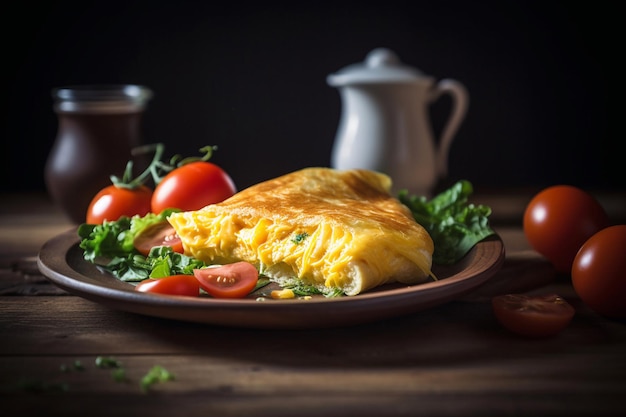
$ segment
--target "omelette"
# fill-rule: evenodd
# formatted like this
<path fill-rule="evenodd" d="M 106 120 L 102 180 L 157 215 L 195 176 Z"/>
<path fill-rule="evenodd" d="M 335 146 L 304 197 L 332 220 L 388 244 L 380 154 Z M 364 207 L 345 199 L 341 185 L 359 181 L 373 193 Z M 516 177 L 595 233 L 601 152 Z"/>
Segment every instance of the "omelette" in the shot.
<path fill-rule="evenodd" d="M 426 281 L 431 274 L 433 242 L 427 231 L 415 221 L 409 209 L 390 194 L 392 182 L 387 175 L 373 171 L 356 169 L 343 171 L 330 168 L 312 167 L 293 172 L 249 187 L 220 203 L 209 205 L 199 210 L 174 213 L 167 218 L 182 240 L 186 254 L 210 264 L 225 264 L 244 261 L 254 264 L 261 274 L 282 286 L 292 286 L 296 283 L 314 287 L 325 293 L 339 290 L 350 297 L 387 283 L 417 284 Z"/>

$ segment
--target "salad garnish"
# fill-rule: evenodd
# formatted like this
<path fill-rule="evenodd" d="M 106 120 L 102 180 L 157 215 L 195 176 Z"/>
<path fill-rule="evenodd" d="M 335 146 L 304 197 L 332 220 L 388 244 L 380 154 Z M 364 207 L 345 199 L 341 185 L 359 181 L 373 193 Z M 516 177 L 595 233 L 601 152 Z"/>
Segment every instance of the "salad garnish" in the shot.
<path fill-rule="evenodd" d="M 488 218 L 491 213 L 491 208 L 484 205 L 475 205 L 469 202 L 469 198 L 473 191 L 473 185 L 468 180 L 461 180 L 429 200 L 423 196 L 409 195 L 406 190 L 399 191 L 398 199 L 410 209 L 416 221 L 427 230 L 434 242 L 433 264 L 450 265 L 459 261 L 480 241 L 496 233 L 490 226 Z"/>

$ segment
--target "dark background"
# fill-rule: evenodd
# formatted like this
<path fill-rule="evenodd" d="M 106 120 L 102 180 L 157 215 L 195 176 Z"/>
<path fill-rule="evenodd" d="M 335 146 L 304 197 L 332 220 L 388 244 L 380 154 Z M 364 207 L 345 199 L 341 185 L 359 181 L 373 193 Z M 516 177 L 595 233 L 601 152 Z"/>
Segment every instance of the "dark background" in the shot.
<path fill-rule="evenodd" d="M 449 181 L 467 177 L 477 188 L 543 186 L 563 182 L 593 189 L 624 189 L 624 157 L 616 148 L 624 141 L 623 124 L 623 21 L 617 7 L 601 2 L 454 2 L 450 1 L 294 3 L 181 1 L 72 3 L 54 2 L 5 6 L 3 16 L 4 116 L 1 133 L 2 191 L 44 190 L 43 166 L 54 140 L 57 124 L 49 91 L 54 87 L 72 84 L 133 83 L 149 86 L 154 92 L 143 121 L 144 143 L 165 142 L 167 154 L 197 155 L 199 147 L 209 144 L 220 146 L 212 161 L 229 171 L 239 188 L 306 166 L 328 166 L 341 108 L 338 92 L 326 84 L 326 76 L 352 63 L 361 62 L 370 50 L 383 46 L 394 50 L 404 62 L 438 78 L 453 78 L 465 84 L 470 94 L 470 109 L 453 145 L 450 157 Z M 449 105 L 444 98 L 432 108 L 435 131 L 444 121 Z"/>

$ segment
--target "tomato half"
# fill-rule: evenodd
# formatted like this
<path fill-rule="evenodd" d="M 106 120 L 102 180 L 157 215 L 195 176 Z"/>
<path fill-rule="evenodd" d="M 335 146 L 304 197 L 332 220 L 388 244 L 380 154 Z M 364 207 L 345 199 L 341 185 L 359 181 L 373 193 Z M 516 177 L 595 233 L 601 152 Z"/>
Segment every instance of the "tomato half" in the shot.
<path fill-rule="evenodd" d="M 576 256 L 572 268 L 572 284 L 577 294 L 585 304 L 595 311 L 606 316 L 616 318 L 626 318 L 626 225 L 614 225 L 606 228 L 596 233 L 583 244 Z"/>
<path fill-rule="evenodd" d="M 557 334 L 569 324 L 575 313 L 575 309 L 563 298 L 555 294 L 539 296 L 534 296 L 519 294 L 507 294 L 494 297 L 492 301 L 493 310 L 497 319 L 504 327 L 513 332 L 528 337 L 547 337 Z"/>
<path fill-rule="evenodd" d="M 523 220 L 523 230 L 530 245 L 552 263 L 557 271 L 561 273 L 570 273 L 574 257 L 584 242 L 595 233 L 609 224 L 608 216 L 603 208 L 596 199 L 584 190 L 569 185 L 558 185 L 544 189 L 532 198 L 525 210 Z"/>
<path fill-rule="evenodd" d="M 158 246 L 170 246 L 174 252 L 184 253 L 184 249 L 180 238 L 173 227 L 168 222 L 164 221 L 148 226 L 136 236 L 133 242 L 134 247 L 143 255 L 147 256 L 152 248 Z"/>
<path fill-rule="evenodd" d="M 255 267 L 251 264 L 247 262 L 238 262 L 221 266 L 198 269 L 194 269 L 194 275 L 199 282 L 201 287 L 209 294 L 218 298 L 242 298 L 248 295 L 256 286 L 258 279 L 258 273 Z"/>
<path fill-rule="evenodd" d="M 96 194 L 90 203 L 86 215 L 86 223 L 91 224 L 102 224 L 104 220 L 115 221 L 123 216 L 130 217 L 137 215 L 143 216 L 150 212 L 151 206 L 152 190 L 146 186 L 140 186 L 132 189 L 117 187 L 113 184 L 104 188 Z"/>
<path fill-rule="evenodd" d="M 199 296 L 200 292 L 200 286 L 198 281 L 193 275 L 174 275 L 156 279 L 146 279 L 135 286 L 135 291 L 163 294 L 168 295 Z"/>
<path fill-rule="evenodd" d="M 218 166 L 209 162 L 199 161 L 184 165 L 173 170 L 164 177 L 155 188 L 151 202 L 151 211 L 157 214 L 168 208 L 175 208 L 185 211 L 197 210 L 207 205 L 220 202 L 232 196 L 236 191 L 234 183 L 228 174 Z"/>

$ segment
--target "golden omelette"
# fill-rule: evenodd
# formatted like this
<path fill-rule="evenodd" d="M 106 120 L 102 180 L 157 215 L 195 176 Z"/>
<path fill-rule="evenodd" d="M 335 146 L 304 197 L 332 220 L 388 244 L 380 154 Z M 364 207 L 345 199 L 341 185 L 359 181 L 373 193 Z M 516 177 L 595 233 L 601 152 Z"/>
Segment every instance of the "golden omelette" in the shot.
<path fill-rule="evenodd" d="M 425 282 L 431 273 L 433 242 L 427 231 L 415 221 L 409 209 L 390 194 L 391 179 L 383 174 L 366 170 L 353 170 L 341 171 L 328 168 L 306 168 L 247 188 L 221 203 L 209 205 L 196 211 L 174 213 L 168 219 L 182 240 L 186 254 L 210 264 L 225 264 L 244 260 L 256 266 L 260 273 L 281 285 L 297 283 L 312 285 L 326 293 L 339 289 L 347 295 L 355 295 L 383 284 L 395 282 L 414 284 Z"/>

